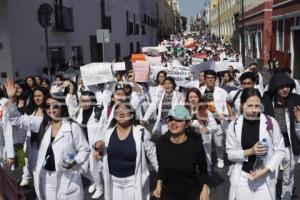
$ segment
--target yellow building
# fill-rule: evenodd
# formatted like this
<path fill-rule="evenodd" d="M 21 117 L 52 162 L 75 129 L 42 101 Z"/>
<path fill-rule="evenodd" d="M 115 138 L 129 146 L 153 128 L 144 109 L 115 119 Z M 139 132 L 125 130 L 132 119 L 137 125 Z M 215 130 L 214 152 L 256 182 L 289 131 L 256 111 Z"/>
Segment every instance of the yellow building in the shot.
<path fill-rule="evenodd" d="M 210 5 L 210 23 L 211 33 L 218 37 L 220 33 L 221 38 L 224 38 L 224 41 L 227 42 L 231 43 L 233 38 L 232 37 L 234 33 L 237 28 L 239 18 L 240 6 L 240 0 L 211 0 Z"/>

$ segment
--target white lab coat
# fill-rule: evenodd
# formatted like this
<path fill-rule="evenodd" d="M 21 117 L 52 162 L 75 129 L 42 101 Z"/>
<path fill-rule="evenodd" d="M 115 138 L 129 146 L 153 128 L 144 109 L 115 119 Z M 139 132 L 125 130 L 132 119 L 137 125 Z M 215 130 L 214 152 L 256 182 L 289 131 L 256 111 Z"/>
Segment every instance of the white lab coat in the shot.
<path fill-rule="evenodd" d="M 140 126 L 133 126 L 133 136 L 135 141 L 137 154 L 136 159 L 135 175 L 134 199 L 139 200 L 150 200 L 150 187 L 149 182 L 150 176 L 148 163 L 149 161 L 156 171 L 158 170 L 158 163 L 156 155 L 156 148 L 154 144 L 150 140 L 150 134 L 144 127 Z M 106 131 L 105 136 L 105 149 L 103 159 L 103 175 L 104 181 L 105 195 L 104 196 L 106 200 L 110 200 L 112 196 L 112 177 L 109 172 L 107 150 L 111 135 L 116 127 L 116 126 Z M 142 130 L 144 130 L 144 136 L 142 140 Z M 148 157 L 148 161 L 147 160 Z"/>
<path fill-rule="evenodd" d="M 83 190 L 81 178 L 80 174 L 87 171 L 87 161 L 90 150 L 87 142 L 81 129 L 79 125 L 75 123 L 71 123 L 65 119 L 63 119 L 61 127 L 58 132 L 56 137 L 52 144 L 53 151 L 55 159 L 55 163 L 57 180 L 57 200 L 66 200 L 83 199 Z M 41 180 L 40 181 L 43 166 L 45 159 L 48 147 L 50 143 L 51 135 L 51 125 L 49 125 L 45 132 L 44 136 L 39 148 L 38 153 L 36 165 L 33 170 L 34 182 L 35 189 L 38 199 L 42 200 L 43 198 Z M 21 115 L 16 109 L 15 105 L 9 108 L 9 120 L 33 132 L 38 132 L 41 124 L 39 117 L 30 116 L 26 115 Z M 73 146 L 78 155 L 75 156 L 75 160 L 77 164 L 73 169 L 67 170 L 62 167 L 63 156 L 64 154 L 64 148 L 67 146 Z"/>
<path fill-rule="evenodd" d="M 159 128 L 161 117 L 162 108 L 162 104 L 165 93 L 166 92 L 161 92 L 161 94 L 156 97 L 155 98 L 151 103 L 144 116 L 143 120 L 146 122 L 150 119 L 151 115 L 155 113 L 158 108 L 158 112 L 156 121 L 153 128 L 152 133 L 155 133 Z M 171 104 L 172 104 L 172 108 L 171 109 L 175 107 L 175 106 L 179 104 L 182 105 L 184 104 L 184 99 L 180 92 L 174 91 L 173 92 L 173 96 Z"/>
<path fill-rule="evenodd" d="M 268 142 L 268 151 L 265 157 L 265 166 L 270 170 L 266 178 L 267 185 L 271 195 L 274 200 L 276 199 L 276 192 L 275 192 L 279 166 L 285 154 L 284 141 L 278 124 L 276 120 L 272 117 L 273 130 L 270 131 L 270 134 L 267 130 L 267 119 L 265 115 L 261 113 L 260 120 L 259 137 L 260 142 L 264 138 L 266 138 Z M 230 123 L 227 131 L 226 140 L 226 150 L 228 157 L 228 159 L 234 163 L 230 168 L 228 173 L 230 176 L 230 182 L 231 184 L 229 196 L 229 200 L 233 200 L 236 198 L 236 194 L 239 184 L 239 180 L 241 176 L 243 162 L 247 162 L 247 158 L 245 158 L 243 150 L 241 143 L 243 122 L 244 116 L 240 115 L 238 119 Z"/>
<path fill-rule="evenodd" d="M 2 117 L 0 117 L 0 162 L 7 159 L 8 158 L 14 158 L 15 154 L 14 152 L 13 139 L 12 127 L 8 120 L 8 113 L 4 105 L 7 101 L 7 99 L 5 98 L 1 98 L 0 101 L 0 106 L 2 110 Z"/>
<path fill-rule="evenodd" d="M 93 150 L 93 145 L 95 144 L 97 137 L 96 137 L 102 130 L 101 131 L 101 126 L 98 120 L 95 119 L 95 115 L 94 108 L 92 112 L 92 113 L 87 123 L 88 141 L 91 152 L 90 151 L 89 159 L 90 169 L 96 170 L 100 172 L 100 162 L 94 160 L 93 155 L 94 151 Z M 81 108 L 78 113 L 76 120 L 79 124 L 81 124 L 83 119 L 82 120 L 82 115 L 83 109 Z"/>
<path fill-rule="evenodd" d="M 208 171 L 211 171 L 212 159 L 211 160 L 212 144 L 212 134 L 216 133 L 217 130 L 218 132 L 218 125 L 210 111 L 206 111 L 208 112 L 208 117 L 207 124 L 204 125 L 199 123 L 199 122 L 197 119 L 192 121 L 191 127 L 194 128 L 197 133 L 201 134 L 203 142 L 203 144 L 206 155 L 208 167 Z M 210 131 L 206 134 L 202 134 L 200 131 L 201 128 L 206 128 Z"/>
<path fill-rule="evenodd" d="M 69 116 L 73 119 L 75 119 L 76 113 L 78 112 L 79 108 L 79 103 L 76 96 L 74 96 L 69 93 L 66 95 L 65 102 L 68 108 L 68 112 Z"/>

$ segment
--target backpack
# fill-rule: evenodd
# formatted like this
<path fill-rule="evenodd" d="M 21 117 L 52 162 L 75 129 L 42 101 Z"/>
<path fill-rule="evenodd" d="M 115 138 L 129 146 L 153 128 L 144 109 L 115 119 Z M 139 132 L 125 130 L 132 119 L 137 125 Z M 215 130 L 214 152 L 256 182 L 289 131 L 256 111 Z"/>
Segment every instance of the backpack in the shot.
<path fill-rule="evenodd" d="M 273 123 L 271 117 L 267 115 L 265 115 L 267 121 L 267 125 L 266 129 L 268 132 L 272 140 L 273 138 L 272 139 L 273 127 Z M 235 125 L 236 127 L 237 121 L 239 119 L 235 119 L 234 126 L 234 132 L 236 135 L 236 130 Z"/>

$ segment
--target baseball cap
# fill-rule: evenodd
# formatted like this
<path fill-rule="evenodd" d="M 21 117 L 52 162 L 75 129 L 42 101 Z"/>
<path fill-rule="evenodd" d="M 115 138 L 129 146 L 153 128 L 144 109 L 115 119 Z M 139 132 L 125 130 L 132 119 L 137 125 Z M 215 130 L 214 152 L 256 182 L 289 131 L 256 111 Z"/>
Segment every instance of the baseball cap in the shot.
<path fill-rule="evenodd" d="M 181 105 L 176 105 L 175 107 L 170 110 L 169 111 L 167 117 L 167 118 L 171 117 L 177 120 L 191 120 L 192 118 L 190 113 L 185 106 Z"/>

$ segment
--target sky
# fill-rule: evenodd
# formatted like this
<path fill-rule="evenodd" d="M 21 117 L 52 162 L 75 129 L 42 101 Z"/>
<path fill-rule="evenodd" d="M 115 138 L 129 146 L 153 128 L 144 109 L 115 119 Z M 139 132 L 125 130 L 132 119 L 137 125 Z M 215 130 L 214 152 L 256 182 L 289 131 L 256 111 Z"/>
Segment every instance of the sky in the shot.
<path fill-rule="evenodd" d="M 205 2 L 207 2 L 207 0 L 179 0 L 180 8 L 181 15 L 188 17 L 188 19 L 192 16 L 196 16 L 204 7 Z"/>

